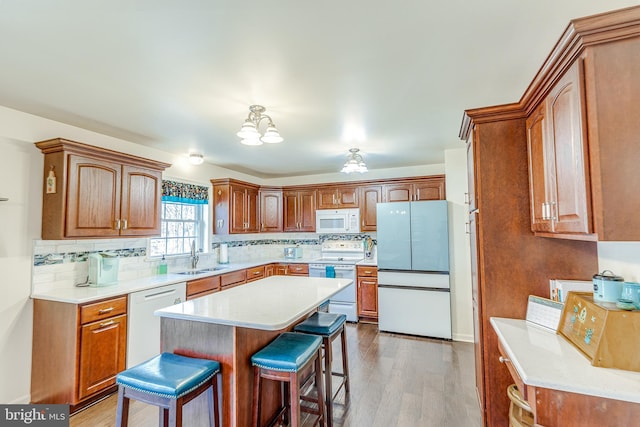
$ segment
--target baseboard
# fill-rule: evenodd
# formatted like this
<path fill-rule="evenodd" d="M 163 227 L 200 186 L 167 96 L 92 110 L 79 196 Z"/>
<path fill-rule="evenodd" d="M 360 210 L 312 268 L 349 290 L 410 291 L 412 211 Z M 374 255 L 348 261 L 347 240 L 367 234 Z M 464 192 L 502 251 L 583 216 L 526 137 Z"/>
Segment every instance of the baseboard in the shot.
<path fill-rule="evenodd" d="M 453 334 L 453 338 L 452 336 L 453 341 L 470 342 L 474 342 L 474 338 L 473 335 L 465 334 Z"/>

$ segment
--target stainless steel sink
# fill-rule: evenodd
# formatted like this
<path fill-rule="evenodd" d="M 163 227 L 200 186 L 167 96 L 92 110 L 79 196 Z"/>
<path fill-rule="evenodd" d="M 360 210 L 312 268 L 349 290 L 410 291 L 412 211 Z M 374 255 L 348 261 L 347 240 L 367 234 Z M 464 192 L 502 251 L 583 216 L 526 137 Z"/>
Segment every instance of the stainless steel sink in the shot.
<path fill-rule="evenodd" d="M 177 274 L 186 275 L 194 275 L 201 274 L 214 271 L 222 270 L 227 268 L 229 267 L 225 267 L 217 266 L 216 267 L 206 268 L 207 269 L 194 270 L 190 270 L 177 273 Z"/>

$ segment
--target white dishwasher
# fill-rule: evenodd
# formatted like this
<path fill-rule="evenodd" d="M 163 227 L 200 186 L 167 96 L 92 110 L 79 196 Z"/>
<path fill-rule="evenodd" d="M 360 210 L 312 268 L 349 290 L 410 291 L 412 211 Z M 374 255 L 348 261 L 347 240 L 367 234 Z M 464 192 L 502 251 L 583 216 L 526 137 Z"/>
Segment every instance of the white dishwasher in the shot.
<path fill-rule="evenodd" d="M 134 366 L 160 353 L 160 317 L 153 315 L 156 310 L 183 302 L 186 298 L 186 281 L 174 284 L 132 293 L 129 295 L 128 310 L 127 368 Z"/>

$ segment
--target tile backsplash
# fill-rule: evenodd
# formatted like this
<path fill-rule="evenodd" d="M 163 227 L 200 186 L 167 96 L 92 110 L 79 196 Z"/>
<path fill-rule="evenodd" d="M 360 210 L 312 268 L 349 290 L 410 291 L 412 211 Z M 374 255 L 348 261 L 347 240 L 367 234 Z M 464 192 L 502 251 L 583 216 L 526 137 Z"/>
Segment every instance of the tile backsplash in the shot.
<path fill-rule="evenodd" d="M 49 240 L 33 240 L 33 251 L 32 292 L 42 292 L 55 289 L 66 288 L 86 282 L 88 275 L 88 257 L 90 253 L 108 251 L 117 253 L 120 257 L 118 279 L 125 281 L 155 275 L 160 261 L 158 257 L 147 257 L 149 238 L 120 239 L 92 239 L 55 241 Z M 284 247 L 298 245 L 302 248 L 304 258 L 311 259 L 320 256 L 321 243 L 326 240 L 363 240 L 371 236 L 375 240 L 375 233 L 359 234 L 330 235 L 310 233 L 262 233 L 264 234 L 213 236 L 209 252 L 199 254 L 200 259 L 198 266 L 203 268 L 217 264 L 219 247 L 222 242 L 228 244 L 228 257 L 230 263 L 238 263 L 258 259 L 282 259 Z M 190 268 L 189 255 L 167 257 L 168 271 L 181 271 Z"/>

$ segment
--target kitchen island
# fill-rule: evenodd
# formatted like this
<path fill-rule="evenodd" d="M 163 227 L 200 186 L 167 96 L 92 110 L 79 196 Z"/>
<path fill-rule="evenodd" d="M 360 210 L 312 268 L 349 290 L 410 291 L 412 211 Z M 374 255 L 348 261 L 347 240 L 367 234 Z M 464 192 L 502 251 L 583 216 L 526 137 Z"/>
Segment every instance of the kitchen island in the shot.
<path fill-rule="evenodd" d="M 289 276 L 271 276 L 245 285 L 202 297 L 156 311 L 156 315 L 161 316 L 161 350 L 188 356 L 218 360 L 222 366 L 222 411 L 225 426 L 249 426 L 251 421 L 251 409 L 253 377 L 250 359 L 253 354 L 270 342 L 281 333 L 289 330 L 332 296 L 353 282 L 346 279 L 313 278 Z M 207 417 L 206 399 L 197 398 L 185 407 L 185 425 L 203 425 L 200 416 Z M 263 422 L 270 417 L 269 408 L 275 409 L 280 401 L 280 386 L 275 383 L 266 383 L 263 392 Z"/>

